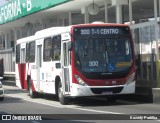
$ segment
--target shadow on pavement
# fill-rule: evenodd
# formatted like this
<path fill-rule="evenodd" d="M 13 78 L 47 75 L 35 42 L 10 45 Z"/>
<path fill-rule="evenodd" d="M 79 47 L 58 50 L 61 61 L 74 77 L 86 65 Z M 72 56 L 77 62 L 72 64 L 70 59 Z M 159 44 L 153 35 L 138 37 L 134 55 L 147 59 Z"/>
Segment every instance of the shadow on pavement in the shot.
<path fill-rule="evenodd" d="M 123 105 L 132 105 L 141 104 L 152 103 L 148 97 L 139 95 L 125 95 L 121 96 L 118 96 L 116 101 L 111 101 L 107 100 L 107 97 L 91 97 L 75 98 L 70 98 L 70 105 L 87 106 L 106 106 Z M 17 94 L 26 93 L 26 97 L 28 93 L 28 91 L 23 90 L 18 88 L 18 87 L 15 86 L 15 82 L 10 82 L 4 81 L 6 82 L 2 82 L 6 84 L 3 85 L 6 85 L 7 88 L 3 88 L 5 89 L 5 93 L 6 95 L 9 94 Z M 39 94 L 38 98 L 41 98 L 47 100 L 51 100 L 59 102 L 58 101 L 58 100 L 56 96 L 49 94 Z"/>

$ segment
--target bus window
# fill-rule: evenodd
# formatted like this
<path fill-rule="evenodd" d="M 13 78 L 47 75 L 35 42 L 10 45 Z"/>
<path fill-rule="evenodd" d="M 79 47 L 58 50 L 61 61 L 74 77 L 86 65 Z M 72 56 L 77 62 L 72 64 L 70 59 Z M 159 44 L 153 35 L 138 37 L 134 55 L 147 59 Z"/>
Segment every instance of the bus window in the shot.
<path fill-rule="evenodd" d="M 21 50 L 21 63 L 25 63 L 25 48 L 24 48 L 22 49 Z"/>
<path fill-rule="evenodd" d="M 61 48 L 61 37 L 60 36 L 56 36 L 52 38 L 52 60 L 60 60 Z"/>
<path fill-rule="evenodd" d="M 30 54 L 29 43 L 26 43 L 26 62 L 29 62 L 30 55 L 29 57 Z"/>
<path fill-rule="evenodd" d="M 65 66 L 69 65 L 67 63 L 67 51 L 66 53 L 67 49 L 66 51 L 67 46 L 66 45 L 68 44 L 64 43 L 63 48 L 64 54 L 63 52 L 64 57 L 63 55 L 64 59 L 64 66 Z"/>
<path fill-rule="evenodd" d="M 46 61 L 50 61 L 51 59 L 52 46 L 51 43 L 51 38 L 48 38 L 44 39 L 44 53 L 43 57 L 44 55 L 43 60 Z"/>
<path fill-rule="evenodd" d="M 34 42 L 30 42 L 29 45 L 30 53 L 30 57 L 29 62 L 35 62 L 35 40 Z"/>
<path fill-rule="evenodd" d="M 16 63 L 20 63 L 20 46 L 19 43 L 16 47 Z"/>

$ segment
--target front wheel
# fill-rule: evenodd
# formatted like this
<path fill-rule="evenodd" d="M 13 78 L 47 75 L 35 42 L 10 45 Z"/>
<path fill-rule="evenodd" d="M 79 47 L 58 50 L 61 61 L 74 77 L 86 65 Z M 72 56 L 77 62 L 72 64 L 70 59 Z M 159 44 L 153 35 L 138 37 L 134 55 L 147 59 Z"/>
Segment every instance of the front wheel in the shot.
<path fill-rule="evenodd" d="M 0 97 L 0 101 L 3 101 L 4 99 L 4 97 Z"/>
<path fill-rule="evenodd" d="M 37 92 L 34 92 L 32 89 L 32 83 L 30 79 L 29 84 L 29 96 L 32 98 L 36 98 L 37 96 Z"/>
<path fill-rule="evenodd" d="M 58 96 L 59 102 L 63 105 L 65 105 L 69 103 L 69 99 L 63 95 L 63 91 L 61 82 L 59 82 L 58 87 Z"/>

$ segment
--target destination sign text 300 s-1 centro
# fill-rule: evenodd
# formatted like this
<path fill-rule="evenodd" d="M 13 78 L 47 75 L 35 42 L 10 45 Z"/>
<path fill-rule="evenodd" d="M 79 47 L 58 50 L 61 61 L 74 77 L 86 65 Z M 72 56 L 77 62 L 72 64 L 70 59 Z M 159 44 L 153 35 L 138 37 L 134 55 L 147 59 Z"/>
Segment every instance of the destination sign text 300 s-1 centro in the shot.
<path fill-rule="evenodd" d="M 125 27 L 126 28 L 122 27 L 124 28 L 117 28 L 119 27 L 115 28 L 116 27 L 112 28 L 113 27 L 109 28 L 105 27 L 100 27 L 96 28 L 98 27 L 93 28 L 92 26 L 92 28 L 88 27 L 82 28 L 84 27 L 80 28 L 75 28 L 74 31 L 75 35 L 79 35 L 83 36 L 88 35 L 124 35 L 129 34 L 129 30 L 128 32 L 129 29 Z"/>

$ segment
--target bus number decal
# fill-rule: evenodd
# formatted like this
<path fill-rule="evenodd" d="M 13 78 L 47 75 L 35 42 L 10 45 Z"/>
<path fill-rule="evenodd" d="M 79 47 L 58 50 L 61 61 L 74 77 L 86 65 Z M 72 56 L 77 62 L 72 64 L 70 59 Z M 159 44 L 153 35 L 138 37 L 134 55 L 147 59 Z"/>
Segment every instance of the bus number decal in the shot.
<path fill-rule="evenodd" d="M 98 61 L 89 61 L 89 66 L 92 67 L 98 66 Z"/>

